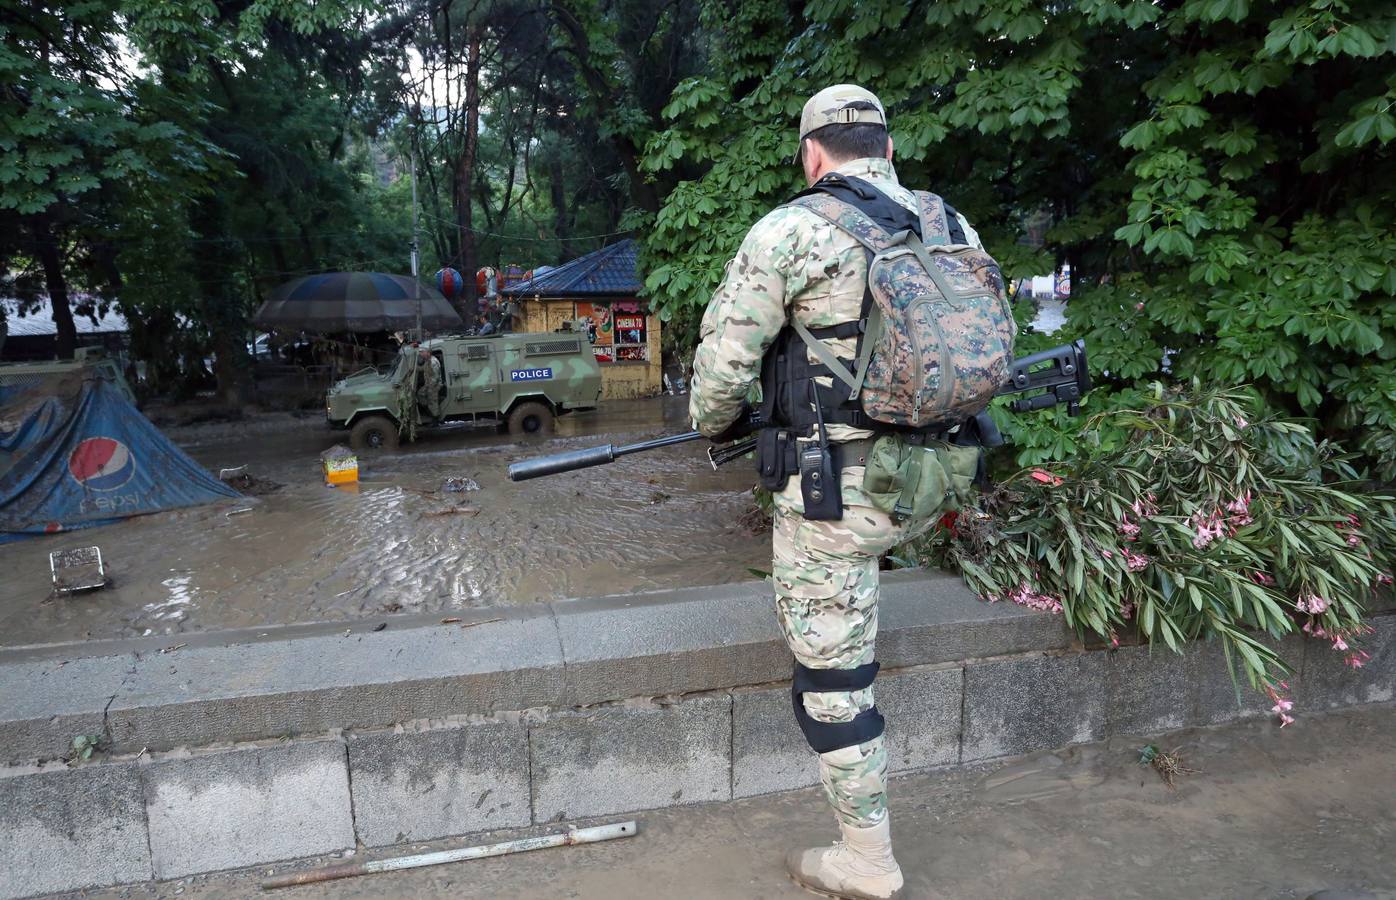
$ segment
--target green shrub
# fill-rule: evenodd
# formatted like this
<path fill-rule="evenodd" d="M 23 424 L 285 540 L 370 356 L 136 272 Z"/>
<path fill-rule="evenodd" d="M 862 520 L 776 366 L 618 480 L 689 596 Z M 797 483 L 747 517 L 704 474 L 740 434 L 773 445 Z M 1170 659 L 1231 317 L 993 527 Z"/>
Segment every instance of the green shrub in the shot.
<path fill-rule="evenodd" d="M 1135 408 L 1100 412 L 1086 421 L 1081 434 L 1110 436 L 1105 441 L 1079 441 L 1071 461 L 1018 471 L 981 496 L 976 506 L 948 515 L 930 535 L 897 552 L 899 558 L 958 571 L 981 597 L 1061 612 L 1080 635 L 1091 633 L 1113 642 L 1132 633 L 1179 651 L 1187 640 L 1218 638 L 1254 688 L 1271 693 L 1282 716 L 1290 709 L 1283 695 L 1285 665 L 1267 640 L 1298 631 L 1330 643 L 1354 667 L 1367 660 L 1359 645 L 1366 602 L 1389 580 L 1396 551 L 1396 501 L 1360 480 L 1336 445 L 1317 442 L 1306 424 L 1269 415 L 1250 388 L 1168 390 L 1156 385 L 1154 396 Z"/>

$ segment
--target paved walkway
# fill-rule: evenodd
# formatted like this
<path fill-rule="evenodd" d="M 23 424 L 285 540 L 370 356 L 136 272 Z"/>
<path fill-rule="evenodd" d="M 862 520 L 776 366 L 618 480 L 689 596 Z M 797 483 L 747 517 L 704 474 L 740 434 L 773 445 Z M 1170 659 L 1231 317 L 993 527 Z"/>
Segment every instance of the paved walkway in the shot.
<path fill-rule="evenodd" d="M 1396 897 L 1396 705 L 1323 716 L 1305 717 L 1282 731 L 1269 722 L 1181 732 L 1158 741 L 1166 749 L 1180 748 L 1184 764 L 1196 770 L 1170 789 L 1136 761 L 1143 739 L 1111 741 L 986 767 L 904 778 L 894 781 L 894 834 L 908 883 L 908 899 L 999 900 L 1018 898 L 1265 898 L 1305 898 L 1324 890 L 1323 898 Z M 786 881 L 780 862 L 787 847 L 832 839 L 832 820 L 813 790 L 774 797 L 637 814 L 641 834 L 631 839 L 294 888 L 267 895 L 290 900 L 384 897 L 459 898 L 635 898 L 793 898 L 807 896 Z M 160 896 L 216 900 L 257 895 L 262 870 L 87 894 L 103 898 Z M 401 855 L 418 849 L 396 848 L 374 856 Z M 426 844 L 424 850 L 484 841 Z"/>

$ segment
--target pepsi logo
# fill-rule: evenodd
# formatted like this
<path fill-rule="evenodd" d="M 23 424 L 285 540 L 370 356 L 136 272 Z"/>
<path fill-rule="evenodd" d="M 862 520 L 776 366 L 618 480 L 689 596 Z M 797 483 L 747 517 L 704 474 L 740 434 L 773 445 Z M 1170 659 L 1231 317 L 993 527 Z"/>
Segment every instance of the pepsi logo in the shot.
<path fill-rule="evenodd" d="M 105 437 L 96 437 L 84 440 L 73 450 L 68 459 L 68 468 L 75 481 L 86 489 L 98 491 L 112 491 L 120 488 L 130 481 L 135 469 L 134 459 L 127 446 L 118 440 Z"/>

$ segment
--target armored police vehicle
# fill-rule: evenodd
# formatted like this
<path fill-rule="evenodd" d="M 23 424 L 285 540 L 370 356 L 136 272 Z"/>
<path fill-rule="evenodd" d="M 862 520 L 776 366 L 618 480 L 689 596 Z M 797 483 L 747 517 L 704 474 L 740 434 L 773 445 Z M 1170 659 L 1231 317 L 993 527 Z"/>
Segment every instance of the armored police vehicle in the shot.
<path fill-rule="evenodd" d="M 556 415 L 596 408 L 602 391 L 601 374 L 585 335 L 557 332 L 474 336 L 454 335 L 431 339 L 418 346 L 404 346 L 392 368 L 385 374 L 373 369 L 360 372 L 334 384 L 326 395 L 326 415 L 331 427 L 350 429 L 350 445 L 357 450 L 395 449 L 401 439 L 412 440 L 422 431 L 462 424 L 490 424 L 516 435 L 544 435 L 552 432 Z M 439 379 L 419 353 L 425 349 L 439 365 Z"/>

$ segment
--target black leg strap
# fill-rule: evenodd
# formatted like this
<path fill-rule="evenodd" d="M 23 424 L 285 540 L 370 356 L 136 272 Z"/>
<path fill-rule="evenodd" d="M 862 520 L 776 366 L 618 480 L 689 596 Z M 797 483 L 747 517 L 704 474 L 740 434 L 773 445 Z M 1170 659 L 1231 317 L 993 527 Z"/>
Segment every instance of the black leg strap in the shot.
<path fill-rule="evenodd" d="M 861 744 L 879 736 L 884 732 L 885 722 L 875 706 L 858 714 L 849 722 L 827 723 L 816 720 L 805 710 L 802 697 L 806 692 L 849 692 L 867 688 L 872 684 L 880 666 L 876 661 L 850 669 L 810 669 L 796 661 L 792 681 L 792 700 L 795 717 L 810 746 L 819 754 Z"/>

